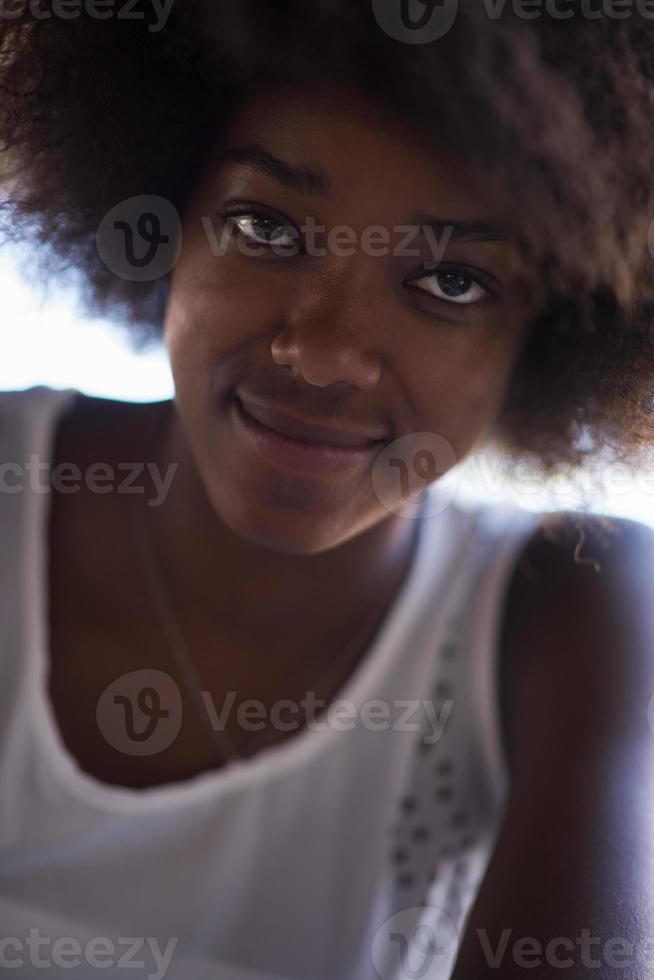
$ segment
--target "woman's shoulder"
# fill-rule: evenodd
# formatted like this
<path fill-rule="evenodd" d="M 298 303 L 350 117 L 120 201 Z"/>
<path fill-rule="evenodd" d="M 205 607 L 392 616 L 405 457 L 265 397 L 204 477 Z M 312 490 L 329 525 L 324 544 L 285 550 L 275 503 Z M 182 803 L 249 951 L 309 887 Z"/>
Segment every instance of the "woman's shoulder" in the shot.
<path fill-rule="evenodd" d="M 71 502 L 76 513 L 83 498 L 88 505 L 96 500 L 98 492 L 80 493 L 94 480 L 122 480 L 128 467 L 126 460 L 147 460 L 151 434 L 164 406 L 170 402 L 130 402 L 86 394 L 76 388 L 57 389 L 43 384 L 29 388 L 0 391 L 0 518 L 4 533 L 20 520 L 20 513 L 34 499 L 34 493 L 20 493 L 20 489 L 42 494 L 47 483 L 62 491 L 59 511 L 72 519 Z"/>
<path fill-rule="evenodd" d="M 517 641 L 526 630 L 531 630 L 534 637 L 542 636 L 542 646 L 558 637 L 563 641 L 565 632 L 576 619 L 589 623 L 600 615 L 617 615 L 619 609 L 625 609 L 626 594 L 639 591 L 644 607 L 649 608 L 647 597 L 654 574 L 654 528 L 636 520 L 609 514 L 572 510 L 542 511 L 522 544 L 507 593 L 504 621 L 505 636 L 509 646 L 517 647 Z"/>
<path fill-rule="evenodd" d="M 56 388 L 42 383 L 24 388 L 0 391 L 0 437 L 5 447 L 36 438 L 35 425 L 44 438 L 51 435 L 72 448 L 74 444 L 80 450 L 98 448 L 98 435 L 105 445 L 115 438 L 119 442 L 140 431 L 139 423 L 148 423 L 170 401 L 136 402 L 89 394 L 76 387 Z"/>
<path fill-rule="evenodd" d="M 0 390 L 0 422 L 11 419 L 15 420 L 19 418 L 28 419 L 49 409 L 55 410 L 57 406 L 73 402 L 76 396 L 81 393 L 73 387 L 59 389 L 43 384 L 36 384 L 22 388 L 6 389 Z"/>
<path fill-rule="evenodd" d="M 612 576 L 620 575 L 620 570 L 654 549 L 654 528 L 634 519 L 598 512 L 571 510 L 539 512 L 531 533 L 524 542 L 523 560 L 516 571 L 516 584 L 521 581 L 543 584 L 547 582 L 585 583 L 592 580 L 591 573 L 599 576 L 598 581 L 605 582 Z"/>
<path fill-rule="evenodd" d="M 74 386 L 60 388 L 45 384 L 35 384 L 22 388 L 6 389 L 0 390 L 0 416 L 27 415 L 50 408 L 54 411 L 59 407 L 69 407 L 74 408 L 76 416 L 80 421 L 101 421 L 109 418 L 143 414 L 151 408 L 168 404 L 170 400 L 150 401 L 134 401 L 89 394 Z"/>
<path fill-rule="evenodd" d="M 592 687 L 600 699 L 611 699 L 633 684 L 633 677 L 645 673 L 654 682 L 654 673 L 647 667 L 654 644 L 654 618 L 651 614 L 651 584 L 654 579 L 654 529 L 638 521 L 611 515 L 570 510 L 543 512 L 524 544 L 507 592 L 501 642 L 503 678 L 502 687 L 506 701 L 508 743 L 516 745 L 524 735 L 517 719 L 535 717 L 528 706 L 531 698 L 532 707 L 549 691 L 557 691 L 557 705 L 566 699 L 577 703 L 585 701 Z"/>
<path fill-rule="evenodd" d="M 571 509 L 563 510 L 528 510 L 508 500 L 492 503 L 465 500 L 455 504 L 457 511 L 470 515 L 474 522 L 478 538 L 509 547 L 512 539 L 517 558 L 510 585 L 533 582 L 536 574 L 539 580 L 565 577 L 570 581 L 575 578 L 580 581 L 585 579 L 585 570 L 592 569 L 605 577 L 616 572 L 621 561 L 628 561 L 654 548 L 654 527 L 633 519 L 605 513 Z"/>
<path fill-rule="evenodd" d="M 615 932 L 616 886 L 623 923 L 638 920 L 639 911 L 652 899 L 641 870 L 650 837 L 654 776 L 651 763 L 654 728 L 654 621 L 651 598 L 654 575 L 654 529 L 631 519 L 571 511 L 545 513 L 527 543 L 509 593 L 504 627 L 502 692 L 506 697 L 510 788 L 501 834 L 469 921 L 456 976 L 487 976 L 479 970 L 479 946 L 471 940 L 479 926 L 498 936 L 505 922 L 529 922 L 532 934 L 552 934 L 546 916 L 552 908 L 566 922 L 579 924 L 579 910 L 594 908 L 598 916 L 595 932 Z"/>
<path fill-rule="evenodd" d="M 81 392 L 75 387 L 56 388 L 42 383 L 22 388 L 0 390 L 0 443 L 3 462 L 11 461 L 14 457 L 37 452 L 48 444 L 50 435 L 68 416 L 72 415 L 81 397 Z"/>

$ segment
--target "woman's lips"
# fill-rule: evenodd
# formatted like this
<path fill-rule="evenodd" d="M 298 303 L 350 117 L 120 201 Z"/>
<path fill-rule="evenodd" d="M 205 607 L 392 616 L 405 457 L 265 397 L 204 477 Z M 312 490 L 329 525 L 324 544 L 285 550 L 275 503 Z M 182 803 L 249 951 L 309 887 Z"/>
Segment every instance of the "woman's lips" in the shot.
<path fill-rule="evenodd" d="M 267 402 L 240 395 L 236 395 L 245 411 L 257 421 L 281 435 L 302 442 L 336 446 L 365 446 L 384 438 L 386 433 L 363 431 L 361 427 L 338 428 L 319 422 L 314 422 L 300 418 Z"/>
<path fill-rule="evenodd" d="M 239 397 L 235 396 L 232 402 L 233 413 L 242 432 L 259 451 L 271 461 L 307 472 L 324 472 L 355 467 L 371 460 L 384 444 L 386 439 L 369 437 L 356 433 L 303 422 L 275 408 L 259 403 L 248 403 L 246 407 Z"/>

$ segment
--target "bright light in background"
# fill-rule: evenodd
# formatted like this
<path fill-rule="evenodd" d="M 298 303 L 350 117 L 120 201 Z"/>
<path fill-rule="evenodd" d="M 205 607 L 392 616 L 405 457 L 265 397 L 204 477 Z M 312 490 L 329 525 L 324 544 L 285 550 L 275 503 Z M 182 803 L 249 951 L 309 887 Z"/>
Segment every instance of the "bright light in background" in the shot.
<path fill-rule="evenodd" d="M 0 292 L 2 308 L 0 331 L 3 355 L 0 359 L 0 389 L 19 389 L 42 383 L 55 388 L 75 387 L 87 394 L 130 401 L 152 401 L 172 397 L 173 382 L 164 348 L 140 354 L 130 350 L 114 326 L 99 320 L 83 320 L 75 311 L 73 295 L 63 292 L 43 299 L 20 278 L 16 263 L 5 253 L 0 255 Z"/>
<path fill-rule="evenodd" d="M 3 303 L 0 333 L 3 355 L 0 359 L 0 389 L 17 389 L 43 384 L 56 388 L 74 387 L 87 394 L 130 401 L 152 401 L 172 397 L 174 389 L 166 352 L 163 346 L 140 353 L 131 350 L 115 326 L 99 320 L 86 320 L 76 312 L 74 295 L 63 292 L 45 297 L 22 281 L 15 262 L 6 254 L 0 256 L 0 289 Z M 457 498 L 497 503 L 511 501 L 528 510 L 575 509 L 583 504 L 579 494 L 566 483 L 547 489 L 534 483 L 527 471 L 519 481 L 510 481 L 500 460 L 487 454 L 475 454 L 449 472 L 439 483 L 443 487 L 455 482 Z M 654 472 L 643 472 L 637 480 L 616 470 L 607 472 L 604 493 L 591 496 L 591 509 L 597 512 L 632 518 L 654 526 Z"/>

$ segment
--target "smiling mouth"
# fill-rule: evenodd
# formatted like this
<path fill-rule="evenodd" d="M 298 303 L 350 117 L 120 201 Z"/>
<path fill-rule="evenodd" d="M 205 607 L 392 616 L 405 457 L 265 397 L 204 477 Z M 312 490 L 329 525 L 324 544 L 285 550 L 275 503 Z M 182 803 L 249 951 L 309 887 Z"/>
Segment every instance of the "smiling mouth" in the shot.
<path fill-rule="evenodd" d="M 236 399 L 242 412 L 261 425 L 284 438 L 305 444 L 337 449 L 367 449 L 386 440 L 385 434 L 376 434 L 331 426 L 324 423 L 300 419 L 284 410 L 262 402 L 244 400 L 236 394 Z"/>
<path fill-rule="evenodd" d="M 232 401 L 232 412 L 240 432 L 257 452 L 271 462 L 292 470 L 312 474 L 347 472 L 371 463 L 375 455 L 386 444 L 386 440 L 365 438 L 358 434 L 302 422 L 294 418 L 266 407 L 265 422 L 255 417 L 253 411 L 263 415 L 260 405 L 253 409 L 249 402 L 247 409 L 239 397 L 235 396 Z"/>

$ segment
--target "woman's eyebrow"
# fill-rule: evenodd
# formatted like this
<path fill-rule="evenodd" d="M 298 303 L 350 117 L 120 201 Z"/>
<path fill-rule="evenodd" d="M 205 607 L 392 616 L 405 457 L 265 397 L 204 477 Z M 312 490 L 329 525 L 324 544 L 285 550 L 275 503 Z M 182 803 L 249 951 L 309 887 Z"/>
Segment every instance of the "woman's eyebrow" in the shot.
<path fill-rule="evenodd" d="M 257 142 L 244 146 L 225 149 L 218 156 L 218 165 L 226 161 L 237 162 L 251 167 L 291 189 L 307 194 L 312 194 L 327 198 L 329 191 L 329 180 L 323 173 L 308 167 L 294 165 L 282 159 Z"/>
<path fill-rule="evenodd" d="M 252 168 L 275 180 L 284 186 L 304 194 L 313 194 L 324 198 L 328 197 L 330 185 L 328 177 L 323 173 L 310 167 L 294 165 L 278 156 L 258 143 L 251 143 L 243 146 L 224 149 L 218 154 L 217 165 L 226 162 L 235 162 Z M 508 241 L 507 236 L 493 223 L 480 219 L 469 221 L 448 220 L 416 215 L 409 224 L 423 228 L 427 226 L 438 236 L 449 234 L 448 241 Z"/>
<path fill-rule="evenodd" d="M 429 216 L 417 215 L 408 224 L 422 228 L 428 227 L 439 239 L 445 235 L 448 241 L 452 241 L 509 242 L 510 238 L 501 228 L 492 222 L 482 219 L 477 219 L 466 221 L 442 219 Z"/>

